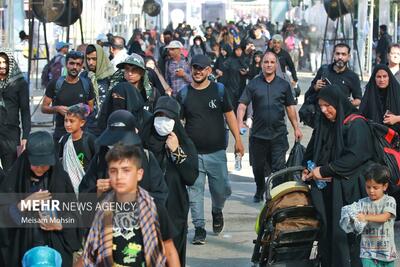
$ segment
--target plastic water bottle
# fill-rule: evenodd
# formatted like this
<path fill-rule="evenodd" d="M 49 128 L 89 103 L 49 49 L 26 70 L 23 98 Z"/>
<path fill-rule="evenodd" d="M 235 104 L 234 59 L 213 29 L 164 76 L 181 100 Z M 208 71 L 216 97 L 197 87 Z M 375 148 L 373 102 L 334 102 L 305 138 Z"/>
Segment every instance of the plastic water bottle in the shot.
<path fill-rule="evenodd" d="M 236 153 L 235 156 L 235 169 L 236 171 L 240 171 L 242 168 L 242 157 L 240 153 Z"/>
<path fill-rule="evenodd" d="M 313 161 L 309 160 L 307 162 L 307 168 L 310 172 L 314 169 L 316 168 L 316 164 Z M 327 184 L 326 183 L 325 181 L 315 180 L 315 182 L 318 188 L 321 189 L 325 188 Z"/>
<path fill-rule="evenodd" d="M 240 135 L 243 135 L 247 132 L 247 128 L 240 128 Z"/>

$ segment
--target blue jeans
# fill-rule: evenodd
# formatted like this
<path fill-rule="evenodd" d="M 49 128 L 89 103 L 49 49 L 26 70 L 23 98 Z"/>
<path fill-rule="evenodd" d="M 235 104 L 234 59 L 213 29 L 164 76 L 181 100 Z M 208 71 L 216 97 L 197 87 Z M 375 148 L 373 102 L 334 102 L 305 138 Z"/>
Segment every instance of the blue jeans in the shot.
<path fill-rule="evenodd" d="M 224 149 L 216 152 L 208 154 L 199 154 L 199 174 L 194 185 L 189 187 L 188 188 L 190 206 L 192 218 L 192 221 L 195 227 L 200 227 L 205 228 L 204 207 L 204 193 L 206 176 L 208 177 L 208 181 L 212 203 L 212 213 L 222 212 L 226 199 L 231 195 L 231 187 L 228 174 L 226 152 Z"/>

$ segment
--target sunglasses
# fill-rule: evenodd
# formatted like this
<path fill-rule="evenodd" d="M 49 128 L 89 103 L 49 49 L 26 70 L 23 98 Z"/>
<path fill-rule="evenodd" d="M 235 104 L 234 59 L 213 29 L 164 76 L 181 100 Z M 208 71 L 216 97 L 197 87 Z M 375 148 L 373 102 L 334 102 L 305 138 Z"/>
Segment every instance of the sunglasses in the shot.
<path fill-rule="evenodd" d="M 204 67 L 196 65 L 192 65 L 192 68 L 197 71 L 202 71 L 208 68 L 208 66 Z"/>

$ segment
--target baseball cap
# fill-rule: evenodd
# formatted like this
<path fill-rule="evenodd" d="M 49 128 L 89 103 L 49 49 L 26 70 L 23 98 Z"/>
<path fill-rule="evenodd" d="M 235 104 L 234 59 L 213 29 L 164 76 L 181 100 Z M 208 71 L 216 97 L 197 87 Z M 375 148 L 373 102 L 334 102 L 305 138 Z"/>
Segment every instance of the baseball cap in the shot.
<path fill-rule="evenodd" d="M 124 61 L 116 65 L 117 68 L 122 69 L 124 68 L 126 64 L 131 65 L 137 66 L 138 67 L 144 70 L 146 70 L 145 63 L 144 64 L 144 59 L 139 55 L 135 53 L 132 53 L 131 55 L 127 57 Z"/>
<path fill-rule="evenodd" d="M 37 246 L 27 251 L 24 255 L 22 262 L 22 266 L 25 267 L 61 267 L 62 265 L 62 259 L 60 253 L 54 249 L 46 246 Z"/>
<path fill-rule="evenodd" d="M 171 41 L 165 48 L 168 49 L 183 48 L 183 46 L 181 42 L 176 40 Z"/>
<path fill-rule="evenodd" d="M 171 97 L 167 96 L 163 96 L 158 99 L 155 109 L 154 114 L 156 114 L 160 112 L 164 113 L 168 117 L 172 119 L 178 119 L 180 115 L 180 106 L 178 102 L 174 99 Z"/>
<path fill-rule="evenodd" d="M 198 54 L 198 55 L 193 56 L 192 60 L 191 61 L 191 66 L 195 66 L 193 65 L 199 66 L 203 68 L 205 68 L 209 66 L 211 66 L 211 61 L 209 57 L 205 55 Z"/>
<path fill-rule="evenodd" d="M 96 41 L 107 42 L 108 42 L 108 39 L 106 35 L 107 34 L 101 33 L 96 37 Z"/>
<path fill-rule="evenodd" d="M 283 42 L 283 38 L 282 35 L 278 34 L 276 34 L 272 36 L 272 40 L 279 41 L 279 42 Z"/>
<path fill-rule="evenodd" d="M 117 110 L 111 113 L 107 121 L 107 127 L 105 131 L 100 135 L 96 141 L 98 145 L 103 146 L 113 145 L 119 142 L 121 142 L 126 145 L 135 145 L 141 143 L 141 139 L 136 133 L 136 119 L 134 115 L 130 112 L 126 110 Z"/>
<path fill-rule="evenodd" d="M 62 42 L 57 42 L 56 45 L 56 49 L 57 51 L 62 49 L 64 47 L 68 47 L 72 44 L 68 43 L 61 41 Z"/>
<path fill-rule="evenodd" d="M 32 165 L 36 166 L 55 165 L 55 147 L 52 135 L 45 131 L 38 131 L 30 134 L 28 138 L 26 151 L 27 150 L 29 160 Z"/>

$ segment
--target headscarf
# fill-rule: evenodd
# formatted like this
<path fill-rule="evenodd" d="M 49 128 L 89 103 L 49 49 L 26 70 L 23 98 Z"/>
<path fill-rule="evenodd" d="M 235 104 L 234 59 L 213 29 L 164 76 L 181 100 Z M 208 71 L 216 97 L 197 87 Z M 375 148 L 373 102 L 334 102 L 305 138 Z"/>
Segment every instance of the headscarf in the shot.
<path fill-rule="evenodd" d="M 5 48 L 0 48 L 0 54 L 5 54 L 8 58 L 8 72 L 7 76 L 5 80 L 0 80 L 0 105 L 4 105 L 4 103 L 2 97 L 3 94 L 9 85 L 15 81 L 22 78 L 23 80 L 23 75 L 14 57 L 13 52 L 12 50 Z"/>
<path fill-rule="evenodd" d="M 5 193 L 11 193 L 16 194 L 14 198 L 7 199 L 7 203 L 0 203 L 4 206 L 0 207 L 8 209 L 8 205 L 17 203 L 23 195 L 17 195 L 17 193 L 25 193 L 30 194 L 31 183 L 30 178 L 32 174 L 27 150 L 25 150 L 16 161 L 7 174 L 10 179 L 4 179 L 0 187 L 0 192 Z M 80 239 L 77 231 L 73 228 L 68 227 L 60 231 L 43 232 L 42 234 L 45 240 L 46 244 L 60 252 L 63 258 L 63 262 L 69 259 L 72 261 L 72 252 L 80 249 Z M 57 158 L 55 163 L 49 170 L 42 179 L 46 179 L 45 184 L 47 184 L 46 188 L 51 194 L 60 193 L 64 195 L 58 200 L 68 202 L 77 201 L 73 193 L 73 188 L 68 174 L 64 171 L 63 167 Z M 8 229 L 9 238 L 5 240 L 0 240 L 3 242 L 9 242 L 8 252 L 11 259 L 21 261 L 24 254 L 36 241 L 33 233 L 39 226 L 32 228 L 20 228 Z M 76 221 L 78 220 L 77 214 L 69 211 L 68 216 L 73 216 Z M 59 211 L 59 217 L 65 217 L 67 214 L 63 211 Z"/>
<path fill-rule="evenodd" d="M 145 142 L 149 150 L 153 152 L 162 169 L 165 170 L 165 162 L 164 162 L 166 154 L 166 141 L 169 136 L 160 136 L 155 129 L 153 124 L 152 124 L 150 136 L 147 137 Z M 194 155 L 195 151 L 191 151 L 191 146 L 187 143 L 191 142 L 185 130 L 184 129 L 178 116 L 172 118 L 175 122 L 173 130 L 177 137 L 180 145 L 187 155 L 189 153 Z"/>
<path fill-rule="evenodd" d="M 107 124 L 107 120 L 110 115 L 114 111 L 114 102 L 113 93 L 117 94 L 125 100 L 123 109 L 124 109 L 130 112 L 135 116 L 137 120 L 137 126 L 140 133 L 148 120 L 148 115 L 143 108 L 144 104 L 143 98 L 138 90 L 134 86 L 127 82 L 120 82 L 113 88 L 108 92 L 104 103 L 102 107 L 100 112 L 98 126 L 99 124 L 100 129 L 105 129 Z"/>
<path fill-rule="evenodd" d="M 95 72 L 89 71 L 89 69 L 87 65 L 87 61 L 85 59 L 85 67 L 88 71 L 88 76 L 89 78 L 92 82 L 94 90 L 96 101 L 96 103 L 99 103 L 99 92 L 98 85 L 97 81 L 100 80 L 104 79 L 113 75 L 114 71 L 114 68 L 109 59 L 105 53 L 102 47 L 96 44 L 92 44 L 88 46 L 92 46 L 95 47 L 96 51 L 97 62 L 96 66 L 96 70 Z"/>
<path fill-rule="evenodd" d="M 368 83 L 367 83 L 365 92 L 361 102 L 360 108 L 360 112 L 366 117 L 378 123 L 382 123 L 385 112 L 388 110 L 396 115 L 400 115 L 400 84 L 399 84 L 387 65 L 381 65 L 376 66 L 372 74 Z M 380 69 L 386 71 L 389 77 L 389 84 L 386 89 L 382 89 L 378 88 L 375 78 L 377 73 Z M 383 99 L 385 103 L 381 103 Z"/>
<path fill-rule="evenodd" d="M 331 149 L 330 161 L 339 158 L 344 148 L 343 129 L 343 122 L 346 117 L 353 113 L 357 113 L 358 111 L 352 104 L 337 85 L 328 85 L 319 91 L 318 98 L 327 102 L 336 109 L 336 118 L 334 122 L 329 121 L 322 113 L 320 116 L 315 132 L 316 139 L 314 145 L 314 161 L 319 165 L 328 163 L 326 162 L 318 162 L 322 157 L 326 157 L 329 155 L 323 155 L 322 147 L 328 146 L 335 149 Z"/>
<path fill-rule="evenodd" d="M 221 49 L 225 50 L 227 53 L 226 57 L 227 57 L 231 56 L 233 51 L 232 50 L 231 46 L 228 44 L 224 44 Z"/>

